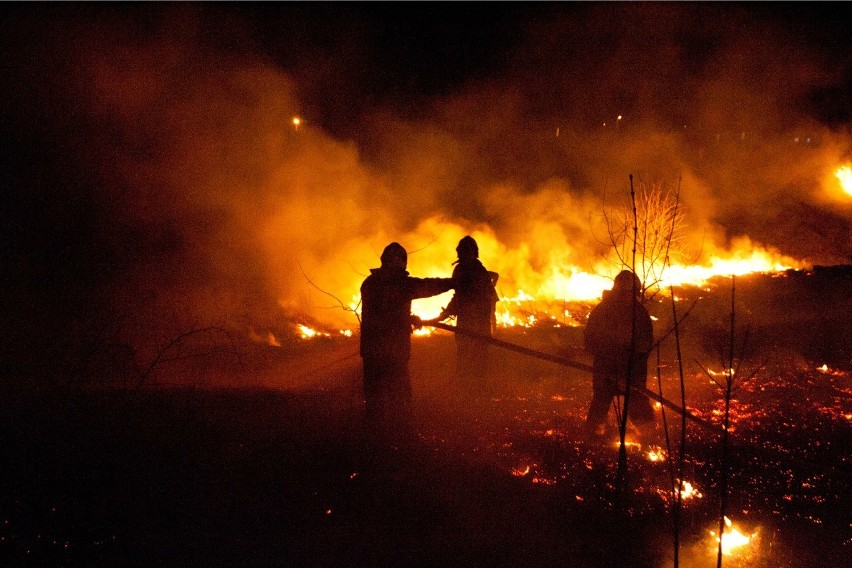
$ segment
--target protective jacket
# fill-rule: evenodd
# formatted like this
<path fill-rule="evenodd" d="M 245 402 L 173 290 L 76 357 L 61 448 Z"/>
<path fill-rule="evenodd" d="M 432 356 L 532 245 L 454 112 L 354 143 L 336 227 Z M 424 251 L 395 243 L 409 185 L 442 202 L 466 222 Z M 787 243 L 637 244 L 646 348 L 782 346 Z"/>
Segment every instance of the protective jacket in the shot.
<path fill-rule="evenodd" d="M 632 299 L 629 289 L 625 292 L 611 292 L 605 295 L 601 302 L 591 311 L 585 333 L 585 345 L 590 352 L 596 355 L 600 353 L 623 352 L 630 349 L 632 341 L 635 352 L 648 353 L 653 345 L 652 323 L 646 308 L 637 300 Z"/>
<path fill-rule="evenodd" d="M 653 345 L 653 334 L 652 321 L 646 309 L 639 300 L 641 283 L 633 272 L 624 270 L 616 276 L 612 290 L 605 293 L 600 303 L 591 311 L 585 333 L 585 346 L 593 356 L 592 382 L 593 392 L 585 424 L 589 432 L 597 432 L 604 424 L 613 397 L 623 395 L 627 392 L 627 378 L 633 387 L 646 387 L 648 358 Z M 654 416 L 649 400 L 643 393 L 631 390 L 628 414 L 631 421 L 638 423 L 647 423 L 653 420 Z"/>
<path fill-rule="evenodd" d="M 452 278 L 455 283 L 455 292 L 453 297 L 438 319 L 444 319 L 455 314 L 458 327 L 486 335 L 491 335 L 491 325 L 496 303 L 499 299 L 493 283 L 496 273 L 490 273 L 478 259 L 473 259 L 460 262 L 454 269 Z"/>
<path fill-rule="evenodd" d="M 412 278 L 406 270 L 387 267 L 381 267 L 376 269 L 371 269 L 371 273 L 363 282 L 361 288 L 362 311 L 361 320 L 360 353 L 363 358 L 392 363 L 407 362 L 410 356 L 411 316 L 411 303 L 413 299 L 429 297 L 448 291 L 452 286 L 452 280 L 443 278 Z"/>

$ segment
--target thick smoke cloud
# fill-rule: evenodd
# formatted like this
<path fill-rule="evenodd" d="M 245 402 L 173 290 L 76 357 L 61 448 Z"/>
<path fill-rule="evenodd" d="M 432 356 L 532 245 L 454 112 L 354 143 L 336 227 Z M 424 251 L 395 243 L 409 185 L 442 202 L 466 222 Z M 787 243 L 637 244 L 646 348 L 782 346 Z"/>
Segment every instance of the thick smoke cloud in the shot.
<path fill-rule="evenodd" d="M 411 270 L 422 275 L 448 275 L 456 241 L 467 232 L 479 237 L 485 263 L 500 272 L 506 294 L 527 286 L 538 292 L 558 265 L 594 271 L 606 252 L 599 221 L 604 200 L 624 198 L 630 173 L 640 182 L 679 187 L 695 249 L 724 250 L 739 236 L 807 262 L 831 263 L 852 261 L 851 208 L 831 187 L 831 172 L 850 156 L 846 126 L 819 122 L 807 104 L 812 93 L 848 86 L 849 62 L 819 51 L 763 15 L 718 6 L 606 5 L 537 8 L 518 25 L 521 32 L 484 73 L 457 76 L 432 91 L 391 84 L 406 63 L 379 59 L 371 41 L 383 23 L 346 9 L 317 46 L 308 34 L 293 41 L 270 41 L 256 15 L 220 7 L 19 9 L 2 20 L 8 48 L 2 62 L 12 80 L 3 90 L 5 132 L 22 147 L 6 170 L 28 179 L 17 204 L 21 212 L 48 201 L 52 214 L 11 235 L 20 239 L 43 233 L 40 221 L 54 225 L 36 244 L 45 254 L 69 233 L 83 233 L 59 263 L 74 267 L 64 282 L 92 292 L 87 305 L 108 306 L 113 315 L 142 310 L 154 324 L 169 309 L 194 322 L 225 321 L 243 329 L 262 330 L 302 319 L 352 327 L 356 320 L 345 310 L 384 245 L 395 239 L 409 248 Z M 358 87 L 380 79 L 382 68 L 397 73 L 358 98 Z M 51 173 L 33 182 L 31 160 L 40 157 Z M 282 7 L 281 20 L 305 18 L 304 9 Z M 50 269 L 36 270 L 34 262 L 20 274 L 50 278 Z M 345 90 L 347 64 L 353 64 L 352 81 Z M 21 266 L 25 251 L 8 257 Z M 68 217 L 60 203 L 76 203 Z"/>
<path fill-rule="evenodd" d="M 644 180 L 679 185 L 695 231 L 718 232 L 723 239 L 744 235 L 793 255 L 819 262 L 849 261 L 849 202 L 826 199 L 825 180 L 849 156 L 848 130 L 827 127 L 808 115 L 805 102 L 814 91 L 848 79 L 848 56 L 844 62 L 847 75 L 837 74 L 837 63 L 804 41 L 809 28 L 799 34 L 738 10 L 684 6 L 620 6 L 607 4 L 591 8 L 581 17 L 558 19 L 530 27 L 529 39 L 515 50 L 507 73 L 499 82 L 469 86 L 466 99 L 448 102 L 449 128 L 468 133 L 479 142 L 480 165 L 492 159 L 490 174 L 518 181 L 521 190 L 533 190 L 538 182 L 553 175 L 568 180 L 575 192 L 626 191 L 628 172 Z M 816 227 L 833 228 L 821 238 L 816 238 Z"/>

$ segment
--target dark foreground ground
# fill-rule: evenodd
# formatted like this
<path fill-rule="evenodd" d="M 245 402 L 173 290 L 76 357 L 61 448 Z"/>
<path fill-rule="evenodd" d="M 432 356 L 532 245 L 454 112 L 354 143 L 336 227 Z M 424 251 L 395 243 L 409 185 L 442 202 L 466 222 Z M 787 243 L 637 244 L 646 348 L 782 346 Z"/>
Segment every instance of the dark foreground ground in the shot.
<path fill-rule="evenodd" d="M 672 450 L 667 454 L 663 429 L 636 433 L 629 451 L 629 492 L 615 491 L 615 434 L 590 442 L 579 434 L 590 390 L 584 373 L 503 351 L 492 351 L 494 385 L 487 393 L 470 393 L 453 380 L 453 337 L 415 338 L 413 361 L 418 437 L 396 451 L 370 441 L 362 429 L 359 363 L 354 339 L 322 340 L 285 348 L 255 348 L 248 368 L 208 370 L 202 383 L 166 386 L 165 375 L 138 393 L 110 389 L 5 393 L 0 413 L 0 566 L 672 566 L 673 560 Z M 751 541 L 724 558 L 725 566 L 795 567 L 848 566 L 852 550 L 849 435 L 852 410 L 848 344 L 836 339 L 829 345 L 814 338 L 848 334 L 848 314 L 827 309 L 812 316 L 802 308 L 784 326 L 768 321 L 755 325 L 761 349 L 746 362 L 756 373 L 736 391 L 732 412 L 735 440 L 731 450 L 728 516 Z M 685 499 L 680 521 L 680 566 L 716 566 L 714 539 L 720 500 L 720 437 L 710 429 L 688 427 L 684 477 L 702 495 Z M 705 315 L 685 338 L 687 403 L 694 415 L 719 425 L 722 396 L 698 364 L 712 368 L 714 361 L 697 345 L 708 341 Z M 503 339 L 582 360 L 578 328 L 502 333 Z M 661 353 L 663 393 L 679 400 L 671 348 Z M 681 437 L 678 416 L 666 413 L 673 443 Z M 220 388 L 224 374 L 244 381 L 242 388 Z"/>

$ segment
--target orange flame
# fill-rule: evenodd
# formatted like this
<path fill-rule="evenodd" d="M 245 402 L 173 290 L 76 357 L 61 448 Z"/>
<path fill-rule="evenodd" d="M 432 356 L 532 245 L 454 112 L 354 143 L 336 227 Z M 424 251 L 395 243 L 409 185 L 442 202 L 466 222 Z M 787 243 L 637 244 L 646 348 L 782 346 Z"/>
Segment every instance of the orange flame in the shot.
<path fill-rule="evenodd" d="M 647 452 L 647 456 L 650 462 L 661 462 L 665 461 L 667 456 L 666 451 L 658 446 L 652 446 Z"/>
<path fill-rule="evenodd" d="M 569 311 L 568 302 L 589 303 L 598 301 L 604 292 L 612 287 L 612 280 L 622 266 L 604 257 L 594 261 L 583 260 L 586 254 L 572 246 L 557 226 L 541 229 L 512 244 L 503 243 L 488 227 L 473 230 L 437 217 L 424 220 L 412 233 L 395 237 L 409 249 L 408 271 L 416 277 L 448 277 L 453 269 L 455 243 L 467 233 L 478 241 L 481 259 L 486 268 L 500 275 L 496 288 L 500 299 L 496 306 L 495 322 L 498 327 L 571 326 L 583 325 L 584 310 Z M 712 277 L 763 273 L 806 268 L 804 263 L 753 243 L 746 237 L 731 242 L 726 250 L 711 248 L 704 261 L 695 264 L 672 263 L 645 284 L 667 290 L 670 285 L 706 287 Z M 343 310 L 333 313 L 348 314 L 329 324 L 338 327 L 351 324 L 351 317 L 360 313 L 359 287 L 364 273 L 354 273 L 327 287 L 335 297 L 352 299 Z M 434 297 L 413 300 L 412 313 L 424 319 L 434 318 L 446 307 L 453 295 L 452 291 Z M 350 263 L 376 266 L 375 247 L 372 243 L 359 243 L 345 253 L 351 258 Z M 425 328 L 417 335 L 428 335 L 432 330 Z M 350 319 L 345 325 L 341 318 Z"/>
<path fill-rule="evenodd" d="M 681 484 L 681 495 L 682 499 L 702 498 L 703 494 L 698 491 L 690 482 L 684 480 Z"/>
<path fill-rule="evenodd" d="M 745 534 L 735 527 L 729 518 L 725 515 L 724 520 L 726 529 L 721 537 L 717 535 L 715 531 L 709 531 L 714 538 L 714 541 L 718 547 L 721 538 L 722 550 L 723 555 L 732 555 L 736 551 L 747 545 L 757 536 L 757 533 Z"/>
<path fill-rule="evenodd" d="M 530 473 L 531 469 L 529 465 L 515 468 L 512 469 L 512 475 L 516 477 L 524 477 Z"/>
<path fill-rule="evenodd" d="M 839 180 L 841 187 L 846 194 L 852 197 L 852 168 L 848 164 L 839 168 L 835 172 L 835 177 Z"/>
<path fill-rule="evenodd" d="M 297 327 L 299 328 L 301 339 L 310 339 L 318 337 L 330 337 L 330 334 L 326 332 L 321 332 L 300 323 Z"/>

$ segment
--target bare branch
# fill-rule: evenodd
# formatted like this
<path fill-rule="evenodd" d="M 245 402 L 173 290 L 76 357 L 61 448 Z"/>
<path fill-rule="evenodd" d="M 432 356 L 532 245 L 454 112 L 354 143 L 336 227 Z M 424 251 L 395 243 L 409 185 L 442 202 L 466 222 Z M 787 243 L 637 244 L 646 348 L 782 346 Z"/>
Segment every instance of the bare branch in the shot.
<path fill-rule="evenodd" d="M 650 184 L 640 181 L 626 206 L 608 206 L 604 200 L 602 216 L 606 226 L 608 243 L 612 251 L 611 262 L 621 268 L 631 268 L 643 281 L 643 297 L 645 302 L 656 296 L 663 281 L 665 271 L 672 263 L 674 255 L 685 256 L 683 249 L 684 239 L 684 216 L 679 202 L 680 182 L 676 191 L 667 190 L 662 183 Z"/>
<path fill-rule="evenodd" d="M 336 308 L 338 307 L 342 309 L 353 313 L 360 324 L 360 317 L 356 308 L 360 306 L 360 299 L 359 301 L 354 309 L 345 303 L 339 298 L 333 294 L 323 289 L 316 284 L 308 277 L 299 261 L 297 259 L 297 263 L 302 274 L 306 281 L 314 288 L 323 294 L 333 299 L 337 304 Z"/>
<path fill-rule="evenodd" d="M 178 360 L 182 357 L 180 353 L 183 342 L 190 337 L 214 331 L 222 331 L 221 327 L 210 327 L 194 329 L 181 333 L 174 337 L 164 344 L 156 354 L 145 370 L 141 373 L 136 385 L 131 394 L 135 394 L 140 390 L 144 383 L 157 367 L 163 363 Z M 169 355 L 174 348 L 177 352 L 173 355 Z M 209 355 L 210 349 L 204 354 Z"/>
<path fill-rule="evenodd" d="M 408 252 L 409 255 L 415 254 L 426 249 L 432 245 L 437 242 L 437 238 L 433 238 L 432 240 L 421 247 L 417 249 Z"/>

